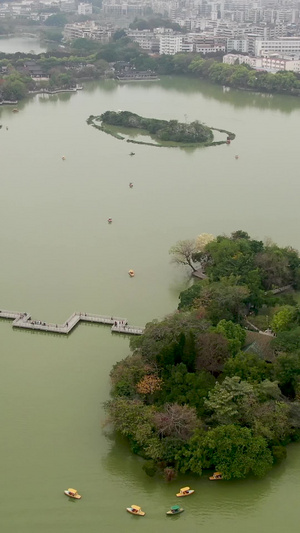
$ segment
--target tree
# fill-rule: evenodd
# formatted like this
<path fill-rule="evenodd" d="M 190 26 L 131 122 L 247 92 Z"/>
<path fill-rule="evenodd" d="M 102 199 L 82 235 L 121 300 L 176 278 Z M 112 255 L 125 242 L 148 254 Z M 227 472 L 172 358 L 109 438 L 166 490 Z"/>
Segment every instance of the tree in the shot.
<path fill-rule="evenodd" d="M 106 404 L 106 408 L 109 414 L 111 423 L 113 423 L 115 430 L 128 437 L 132 445 L 133 450 L 137 453 L 143 452 L 146 457 L 157 460 L 162 456 L 162 448 L 157 434 L 154 433 L 154 420 L 153 416 L 154 412 L 152 407 L 146 406 L 139 400 L 132 400 L 119 397 Z"/>
<path fill-rule="evenodd" d="M 271 453 L 264 438 L 254 436 L 249 428 L 244 428 L 233 425 L 227 425 L 215 428 L 205 433 L 204 431 L 196 431 L 189 441 L 181 448 L 176 456 L 179 471 L 183 473 L 188 471 L 201 475 L 203 468 L 213 468 L 221 472 L 224 479 L 243 478 L 250 474 L 257 476 L 263 476 L 271 468 L 273 461 Z"/>
<path fill-rule="evenodd" d="M 45 20 L 44 24 L 47 26 L 64 26 L 66 25 L 68 21 L 66 15 L 62 13 L 57 13 L 55 14 L 50 16 Z"/>
<path fill-rule="evenodd" d="M 176 404 L 165 404 L 163 412 L 156 412 L 154 415 L 154 423 L 161 437 L 173 437 L 185 441 L 189 439 L 199 425 L 200 422 L 197 416 L 195 409 L 186 405 L 180 405 Z"/>
<path fill-rule="evenodd" d="M 203 285 L 200 281 L 196 281 L 192 286 L 185 290 L 180 293 L 179 297 L 179 301 L 178 310 L 187 310 L 197 306 L 197 301 L 199 298 L 202 291 Z"/>
<path fill-rule="evenodd" d="M 208 327 L 207 322 L 198 319 L 196 314 L 183 312 L 181 313 L 176 313 L 159 322 L 156 320 L 146 324 L 146 325 L 143 335 L 130 339 L 130 345 L 132 349 L 138 349 L 142 355 L 147 361 L 154 362 L 163 349 L 168 349 L 172 343 L 178 342 L 181 333 L 187 333 L 190 331 L 205 331 Z"/>
<path fill-rule="evenodd" d="M 195 348 L 196 350 L 196 364 L 197 370 L 211 372 L 213 375 L 218 374 L 222 371 L 224 363 L 228 359 L 229 355 L 228 342 L 221 333 L 207 332 L 208 333 L 199 334 L 196 338 Z"/>
<path fill-rule="evenodd" d="M 113 35 L 113 40 L 116 41 L 124 37 L 126 37 L 126 35 L 127 35 L 125 30 L 124 29 L 120 29 L 120 30 L 115 31 Z"/>
<path fill-rule="evenodd" d="M 272 365 L 266 362 L 257 355 L 253 353 L 240 352 L 233 357 L 229 358 L 225 363 L 224 368 L 224 374 L 229 377 L 239 376 L 241 380 L 250 382 L 251 383 L 255 383 L 260 382 L 270 377 Z"/>
<path fill-rule="evenodd" d="M 219 425 L 237 423 L 244 417 L 245 409 L 254 396 L 254 391 L 253 387 L 250 383 L 243 381 L 237 376 L 230 377 L 232 378 L 226 377 L 222 383 L 216 383 L 215 387 L 208 393 L 208 397 L 205 401 L 206 408 L 212 413 L 211 415 L 212 421 L 216 421 Z"/>
<path fill-rule="evenodd" d="M 199 306 L 204 307 L 207 313 L 207 317 L 211 320 L 213 324 L 217 324 L 221 319 L 230 320 L 236 322 L 240 322 L 246 311 L 246 303 L 250 293 L 249 289 L 245 286 L 238 285 L 239 279 L 233 276 L 227 278 L 223 278 L 217 282 L 213 282 L 208 285 L 204 286 L 199 299 Z"/>
<path fill-rule="evenodd" d="M 215 239 L 214 235 L 207 233 L 201 233 L 196 239 L 196 248 L 198 252 L 204 252 L 207 244 L 210 242 L 214 241 Z"/>
<path fill-rule="evenodd" d="M 137 383 L 136 388 L 137 392 L 142 395 L 151 395 L 155 392 L 161 390 L 162 383 L 162 379 L 153 374 L 150 374 L 146 375 Z"/>
<path fill-rule="evenodd" d="M 165 378 L 161 389 L 156 398 L 156 402 L 160 405 L 167 403 L 178 403 L 180 406 L 185 404 L 196 408 L 199 416 L 204 415 L 204 408 L 203 410 L 204 401 L 209 391 L 214 387 L 215 381 L 214 377 L 209 373 L 204 371 L 195 373 L 188 372 L 186 366 L 182 363 L 169 369 L 169 375 Z"/>
<path fill-rule="evenodd" d="M 266 440 L 262 437 L 257 437 L 253 436 L 251 430 L 245 427 L 239 427 L 232 425 L 218 427 L 208 432 L 205 439 L 205 444 L 207 451 L 207 461 L 217 470 L 221 471 L 224 479 L 239 478 L 243 478 L 250 473 L 260 477 L 266 474 L 271 467 L 273 462 L 272 455 L 267 446 Z"/>
<path fill-rule="evenodd" d="M 282 306 L 279 310 L 273 317 L 272 321 L 271 322 L 271 327 L 274 332 L 278 333 L 278 332 L 290 329 L 296 317 L 297 311 L 296 313 L 296 308 L 291 306 Z"/>
<path fill-rule="evenodd" d="M 295 398 L 297 388 L 300 381 L 300 354 L 282 354 L 277 357 L 274 365 L 275 371 L 275 377 L 278 381 L 283 394 L 292 398 Z"/>
<path fill-rule="evenodd" d="M 246 337 L 246 332 L 239 324 L 235 324 L 231 321 L 227 321 L 223 319 L 217 325 L 213 330 L 218 333 L 221 333 L 228 341 L 228 346 L 229 350 L 232 355 L 236 355 L 244 345 Z"/>
<path fill-rule="evenodd" d="M 112 383 L 112 394 L 115 396 L 124 396 L 134 398 L 136 395 L 136 389 L 137 385 L 152 368 L 139 353 L 134 353 L 134 354 L 115 364 L 112 369 L 110 375 Z"/>
<path fill-rule="evenodd" d="M 266 250 L 256 255 L 255 259 L 255 263 L 260 269 L 263 285 L 266 290 L 287 285 L 291 283 L 293 278 L 289 265 L 289 261 L 283 250 L 274 245 L 264 248 Z"/>
<path fill-rule="evenodd" d="M 180 240 L 175 245 L 170 248 L 169 253 L 172 257 L 172 261 L 176 264 L 188 266 L 194 271 L 196 271 L 195 264 L 193 260 L 193 255 L 197 252 L 195 240 Z"/>
<path fill-rule="evenodd" d="M 280 331 L 277 333 L 277 337 L 272 340 L 272 347 L 278 352 L 297 352 L 300 348 L 300 328 L 299 326 L 289 331 Z"/>

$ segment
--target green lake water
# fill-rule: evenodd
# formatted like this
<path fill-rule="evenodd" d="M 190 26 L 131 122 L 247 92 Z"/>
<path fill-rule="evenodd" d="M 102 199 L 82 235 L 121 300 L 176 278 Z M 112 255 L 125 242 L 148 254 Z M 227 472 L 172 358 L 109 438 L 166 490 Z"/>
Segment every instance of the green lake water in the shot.
<path fill-rule="evenodd" d="M 62 323 L 74 311 L 124 316 L 131 324 L 143 326 L 149 319 L 162 317 L 176 308 L 179 292 L 190 283 L 187 274 L 171 264 L 168 249 L 179 239 L 191 238 L 203 232 L 217 234 L 242 229 L 260 240 L 268 236 L 281 245 L 292 245 L 300 250 L 298 153 L 300 99 L 230 91 L 196 80 L 165 77 L 159 83 L 118 84 L 113 81 L 86 83 L 84 91 L 52 97 L 37 96 L 19 104 L 20 113 L 12 113 L 12 107 L 0 107 L 1 192 L 0 199 L 0 232 L 1 254 L 0 281 L 1 309 L 30 312 L 34 319 Z M 114 439 L 105 425 L 104 403 L 109 397 L 109 372 L 113 364 L 129 353 L 128 338 L 114 335 L 104 326 L 80 325 L 67 337 L 13 330 L 8 320 L 0 322 L 1 348 L 0 371 L 0 421 L 1 505 L 0 524 L 2 533 L 77 533 L 107 531 L 179 532 L 183 530 L 228 533 L 233 531 L 275 533 L 299 531 L 300 445 L 288 446 L 288 459 L 262 480 L 216 483 L 184 476 L 171 484 L 147 477 L 141 469 L 142 461 L 131 454 L 125 442 Z M 87 126 L 85 121 L 90 114 L 97 115 L 109 109 L 131 111 L 147 117 L 193 121 L 197 118 L 208 125 L 236 132 L 236 140 L 229 146 L 201 149 L 158 148 L 128 144 Z M 164 511 L 176 503 L 175 492 L 183 485 L 195 487 L 196 493 L 182 502 L 186 512 L 177 517 L 167 518 Z M 124 511 L 132 503 L 140 505 L 147 513 L 145 518 L 132 517 Z M 76 487 L 83 496 L 81 501 L 71 501 L 62 494 L 67 487 Z M 127 275 L 131 267 L 137 275 L 132 279 Z M 113 224 L 107 225 L 108 216 L 113 218 Z M 135 157 L 128 156 L 134 146 Z"/>

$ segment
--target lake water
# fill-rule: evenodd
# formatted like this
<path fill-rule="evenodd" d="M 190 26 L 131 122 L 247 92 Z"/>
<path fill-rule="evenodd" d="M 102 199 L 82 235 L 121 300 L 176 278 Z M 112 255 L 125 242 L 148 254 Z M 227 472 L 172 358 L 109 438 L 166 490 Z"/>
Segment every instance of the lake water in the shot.
<path fill-rule="evenodd" d="M 19 104 L 19 113 L 12 113 L 12 107 L 0 107 L 1 186 L 0 209 L 1 274 L 0 279 L 1 309 L 31 312 L 33 319 L 62 323 L 74 311 L 124 316 L 131 324 L 142 325 L 153 318 L 160 318 L 176 308 L 179 291 L 189 283 L 185 272 L 171 265 L 168 250 L 178 239 L 192 238 L 203 232 L 218 234 L 243 229 L 256 239 L 270 236 L 280 244 L 300 248 L 299 219 L 298 137 L 300 118 L 300 100 L 278 96 L 272 97 L 234 91 L 224 92 L 222 88 L 195 80 L 167 77 L 156 83 L 136 83 L 119 85 L 113 81 L 87 83 L 84 91 L 52 97 L 37 96 Z M 67 337 L 13 330 L 10 322 L 0 321 L 1 347 L 0 388 L 1 402 L 0 419 L 1 507 L 0 526 L 4 533 L 77 533 L 153 531 L 178 532 L 184 530 L 262 532 L 266 533 L 297 532 L 299 523 L 300 447 L 295 445 L 288 447 L 288 459 L 262 480 L 216 483 L 186 476 L 169 485 L 158 479 L 149 479 L 141 469 L 142 461 L 131 454 L 125 442 L 113 438 L 105 424 L 104 402 L 109 398 L 109 373 L 113 364 L 129 353 L 128 339 L 111 334 L 108 327 L 81 325 Z M 128 110 L 150 117 L 191 121 L 197 119 L 209 125 L 234 131 L 237 137 L 229 146 L 201 149 L 158 148 L 134 145 L 135 157 L 128 156 L 133 146 L 96 130 L 86 124 L 87 116 L 109 110 Z M 185 514 L 168 519 L 163 513 L 176 502 L 175 493 L 184 484 L 196 489 L 195 495 L 184 500 Z M 131 517 L 124 508 L 133 503 L 141 505 L 148 515 L 144 518 Z M 68 501 L 62 491 L 70 486 L 78 489 L 83 496 L 80 502 Z M 131 267 L 137 272 L 133 279 L 127 275 Z M 107 225 L 108 216 L 113 218 L 113 224 Z"/>
<path fill-rule="evenodd" d="M 20 52 L 37 54 L 47 51 L 46 47 L 41 45 L 39 40 L 35 37 L 23 36 L 15 36 L 17 37 L 4 38 L 0 38 L 0 52 L 9 54 L 10 53 Z"/>

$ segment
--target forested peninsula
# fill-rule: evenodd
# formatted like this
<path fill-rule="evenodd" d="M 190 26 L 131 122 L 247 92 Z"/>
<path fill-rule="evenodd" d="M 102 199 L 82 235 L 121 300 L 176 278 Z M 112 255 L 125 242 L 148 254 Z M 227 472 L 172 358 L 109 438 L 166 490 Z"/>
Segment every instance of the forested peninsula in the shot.
<path fill-rule="evenodd" d="M 197 239 L 180 241 L 170 249 L 173 262 L 188 266 L 198 277 L 192 286 L 180 294 L 178 310 L 163 320 L 147 323 L 144 334 L 131 340 L 132 354 L 115 365 L 111 371 L 112 399 L 106 404 L 109 420 L 116 431 L 127 437 L 133 452 L 145 458 L 143 468 L 150 477 L 161 472 L 168 481 L 185 472 L 202 475 L 204 470 L 213 469 L 222 472 L 223 479 L 243 478 L 248 475 L 263 476 L 279 461 L 286 457 L 286 444 L 300 439 L 300 310 L 298 302 L 300 283 L 300 259 L 297 251 L 290 247 L 282 248 L 271 242 L 266 243 L 253 239 L 244 231 L 237 231 L 228 236 L 199 235 Z"/>
<path fill-rule="evenodd" d="M 87 120 L 87 123 L 123 141 L 125 137 L 111 127 L 117 127 L 130 130 L 137 130 L 140 134 L 150 136 L 157 144 L 140 141 L 136 141 L 132 139 L 126 141 L 138 144 L 144 144 L 156 146 L 180 146 L 178 145 L 190 146 L 197 145 L 210 146 L 228 143 L 235 138 L 235 134 L 231 132 L 215 128 L 211 128 L 196 120 L 191 123 L 181 123 L 176 120 L 165 120 L 142 117 L 134 113 L 127 111 L 108 111 L 98 116 L 91 115 Z M 214 137 L 212 129 L 223 133 L 227 136 L 224 140 L 213 142 Z"/>

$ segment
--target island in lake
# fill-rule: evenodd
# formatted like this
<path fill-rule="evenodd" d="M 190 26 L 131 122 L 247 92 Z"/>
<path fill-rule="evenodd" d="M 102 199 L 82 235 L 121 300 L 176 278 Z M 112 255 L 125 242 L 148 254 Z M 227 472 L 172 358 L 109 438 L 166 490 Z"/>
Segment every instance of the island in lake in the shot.
<path fill-rule="evenodd" d="M 172 480 L 178 473 L 201 474 L 212 469 L 217 472 L 211 479 L 243 478 L 248 475 L 263 476 L 278 462 L 286 457 L 286 444 L 300 440 L 300 317 L 299 310 L 300 260 L 298 252 L 290 247 L 282 248 L 271 242 L 267 243 L 253 239 L 244 231 L 235 231 L 231 236 L 202 234 L 196 238 L 177 242 L 169 251 L 174 262 L 189 267 L 194 275 L 195 283 L 179 295 L 178 311 L 160 321 L 148 322 L 142 335 L 131 340 L 132 354 L 115 365 L 111 371 L 112 397 L 106 406 L 113 428 L 127 438 L 133 452 L 145 458 L 143 468 L 149 476 L 162 472 L 167 480 Z"/>
<path fill-rule="evenodd" d="M 127 142 L 131 142 L 137 144 L 143 144 L 155 146 L 210 146 L 229 143 L 235 138 L 235 134 L 225 130 L 209 127 L 197 120 L 191 123 L 181 123 L 176 120 L 165 120 L 142 117 L 129 111 L 108 111 L 98 116 L 91 115 L 88 119 L 87 123 L 123 141 L 125 137 L 118 133 L 117 128 L 136 130 L 142 135 L 149 135 L 155 142 L 155 144 L 131 139 L 127 139 Z M 219 141 L 214 141 L 214 137 L 213 130 L 226 134 L 226 139 Z"/>

